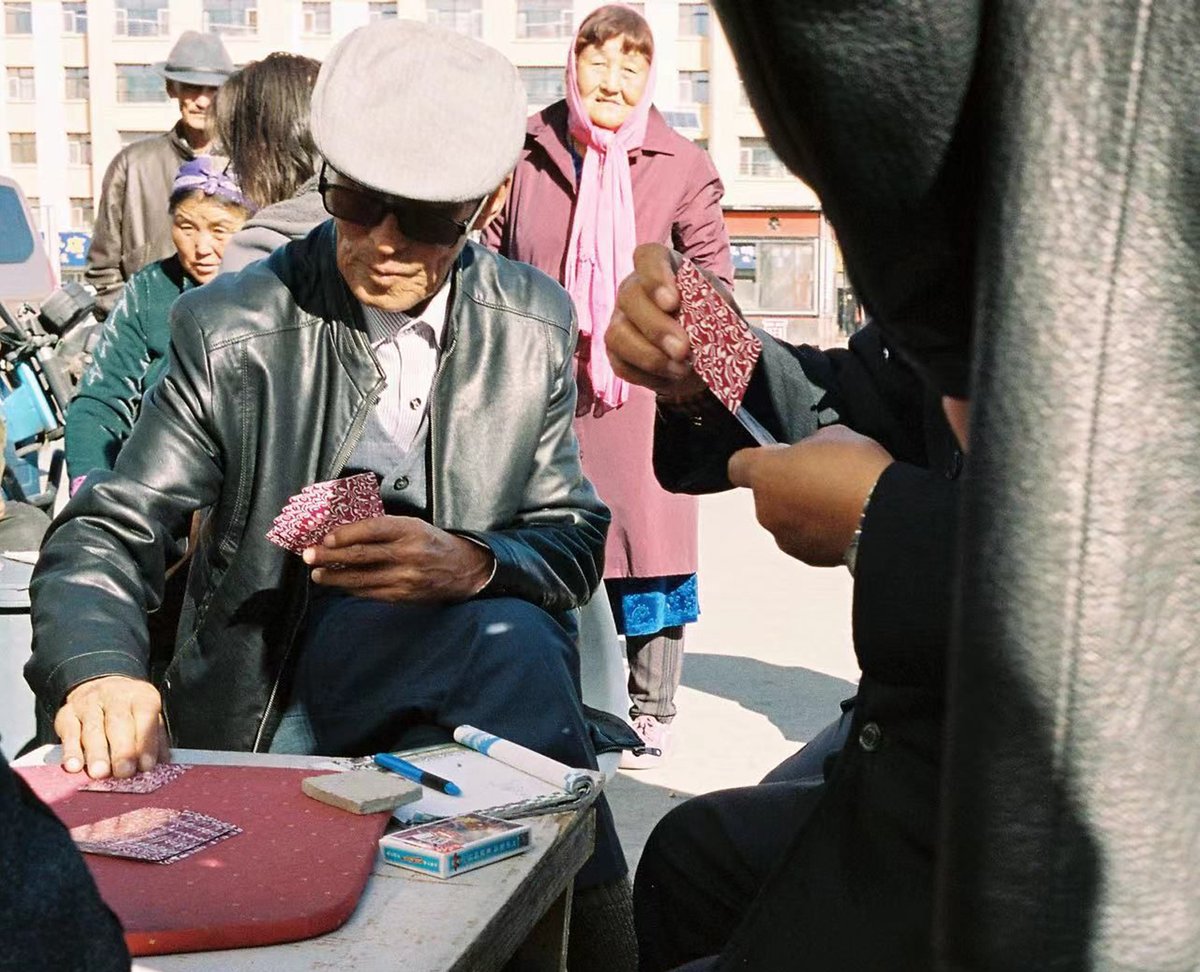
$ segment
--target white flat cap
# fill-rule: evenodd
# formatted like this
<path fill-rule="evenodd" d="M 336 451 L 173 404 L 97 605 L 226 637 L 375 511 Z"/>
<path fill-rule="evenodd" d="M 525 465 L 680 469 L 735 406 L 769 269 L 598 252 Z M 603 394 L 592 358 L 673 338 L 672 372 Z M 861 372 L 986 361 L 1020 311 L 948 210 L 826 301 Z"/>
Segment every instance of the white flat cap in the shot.
<path fill-rule="evenodd" d="M 474 39 L 419 21 L 396 19 L 355 29 L 337 44 L 322 65 L 312 96 L 311 129 L 317 148 L 333 168 L 366 187 L 407 199 L 441 202 L 459 202 L 482 198 L 495 189 L 515 167 L 525 137 L 527 98 L 516 68 L 499 51 Z"/>

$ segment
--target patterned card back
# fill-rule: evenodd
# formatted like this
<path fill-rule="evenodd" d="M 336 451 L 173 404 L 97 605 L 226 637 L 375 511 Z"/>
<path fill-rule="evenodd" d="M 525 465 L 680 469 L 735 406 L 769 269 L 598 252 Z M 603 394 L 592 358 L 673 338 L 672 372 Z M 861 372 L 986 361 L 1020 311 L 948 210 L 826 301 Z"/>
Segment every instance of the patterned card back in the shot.
<path fill-rule="evenodd" d="M 335 526 L 383 515 L 384 509 L 377 480 L 373 473 L 367 472 L 352 476 L 310 485 L 289 499 L 267 534 L 268 540 L 297 554 L 301 554 L 306 547 L 318 544 Z"/>
<path fill-rule="evenodd" d="M 762 348 L 761 342 L 700 271 L 690 261 L 684 260 L 676 275 L 681 302 L 679 320 L 691 339 L 693 367 L 720 401 L 734 414 L 738 411 Z"/>

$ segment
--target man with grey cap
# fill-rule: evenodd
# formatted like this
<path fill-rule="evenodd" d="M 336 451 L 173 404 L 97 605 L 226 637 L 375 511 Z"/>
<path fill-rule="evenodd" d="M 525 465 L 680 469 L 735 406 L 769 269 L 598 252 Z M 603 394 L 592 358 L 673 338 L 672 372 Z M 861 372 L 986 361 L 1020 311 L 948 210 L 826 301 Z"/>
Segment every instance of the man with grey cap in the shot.
<path fill-rule="evenodd" d="M 167 210 L 172 183 L 181 163 L 209 153 L 212 146 L 208 126 L 209 112 L 217 88 L 233 73 L 234 66 L 218 34 L 185 31 L 171 49 L 166 61 L 155 64 L 155 69 L 165 80 L 168 97 L 177 100 L 181 119 L 167 132 L 129 144 L 115 156 L 105 173 L 87 264 L 86 279 L 97 290 L 100 313 L 106 316 L 121 293 L 125 281 L 145 265 L 165 258 L 176 252 L 171 237 L 171 218 Z"/>
<path fill-rule="evenodd" d="M 312 102 L 312 132 L 323 159 L 320 190 L 332 219 L 263 260 L 182 296 L 173 307 L 170 359 L 112 473 L 93 473 L 49 532 L 32 585 L 34 649 L 26 674 L 62 742 L 66 770 L 124 777 L 153 765 L 170 744 L 206 748 L 367 753 L 413 745 L 467 722 L 574 765 L 597 765 L 581 706 L 574 612 L 599 584 L 609 514 L 582 473 L 573 428 L 575 319 L 566 291 L 533 267 L 507 260 L 466 239 L 500 212 L 524 137 L 526 98 L 516 70 L 501 54 L 477 41 L 420 22 L 398 20 L 353 31 L 335 47 L 321 69 Z M 388 514 L 338 527 L 299 558 L 265 538 L 286 500 L 309 484 L 363 471 L 376 474 Z M 164 564 L 200 509 L 208 510 L 191 563 L 176 648 L 170 659 L 150 658 L 145 617 L 161 603 Z M 595 853 L 577 879 L 611 924 L 629 919 L 625 866 L 609 810 L 600 800 Z"/>

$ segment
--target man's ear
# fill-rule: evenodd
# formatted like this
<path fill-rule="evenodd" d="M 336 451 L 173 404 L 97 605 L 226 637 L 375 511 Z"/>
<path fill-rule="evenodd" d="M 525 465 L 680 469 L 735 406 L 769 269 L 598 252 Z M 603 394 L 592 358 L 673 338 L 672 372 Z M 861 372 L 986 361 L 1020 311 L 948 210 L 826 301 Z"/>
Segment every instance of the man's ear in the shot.
<path fill-rule="evenodd" d="M 491 195 L 473 224 L 472 229 L 482 231 L 497 217 L 504 208 L 513 179 L 511 172 L 506 179 Z"/>

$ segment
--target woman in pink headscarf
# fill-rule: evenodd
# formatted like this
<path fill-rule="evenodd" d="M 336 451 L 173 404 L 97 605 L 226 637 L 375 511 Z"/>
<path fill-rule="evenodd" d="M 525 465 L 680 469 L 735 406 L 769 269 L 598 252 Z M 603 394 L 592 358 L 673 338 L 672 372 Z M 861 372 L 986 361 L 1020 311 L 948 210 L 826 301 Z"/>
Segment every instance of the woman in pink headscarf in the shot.
<path fill-rule="evenodd" d="M 605 354 L 603 337 L 613 310 L 618 283 L 632 271 L 632 253 L 638 243 L 659 242 L 672 247 L 732 285 L 731 255 L 720 203 L 724 188 L 707 153 L 670 129 L 652 103 L 655 79 L 653 34 L 641 14 L 621 4 L 597 8 L 581 23 L 568 55 L 565 98 L 532 117 L 505 211 L 489 227 L 484 240 L 506 256 L 530 263 L 559 280 L 573 297 L 580 323 L 577 369 L 579 400 L 576 425 L 584 470 L 614 514 L 606 550 L 605 580 L 618 628 L 625 635 L 630 666 L 631 715 L 649 750 L 641 757 L 626 753 L 622 765 L 630 769 L 654 766 L 666 750 L 682 666 L 684 625 L 697 618 L 697 499 L 664 492 L 656 482 L 651 464 L 655 407 L 654 394 L 616 378 Z"/>

